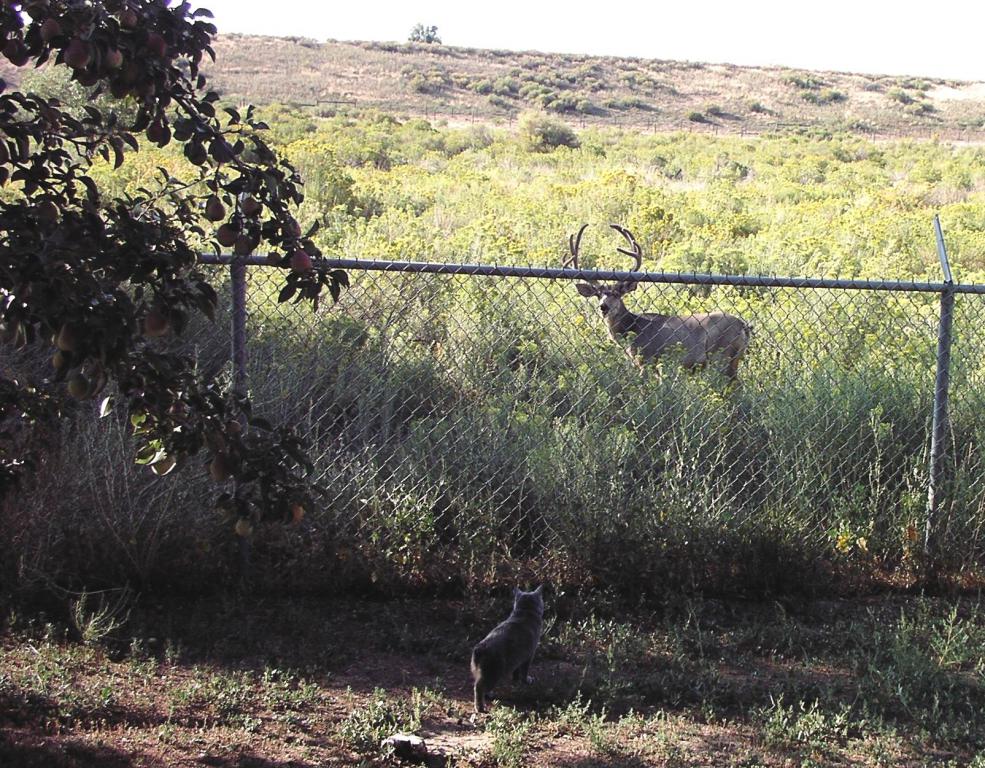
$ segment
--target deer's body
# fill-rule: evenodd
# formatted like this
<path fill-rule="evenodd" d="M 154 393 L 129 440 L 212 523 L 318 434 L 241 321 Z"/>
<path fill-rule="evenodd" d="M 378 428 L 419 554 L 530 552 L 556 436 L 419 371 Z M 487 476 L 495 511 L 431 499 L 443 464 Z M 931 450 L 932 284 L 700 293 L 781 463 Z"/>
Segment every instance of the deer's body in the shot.
<path fill-rule="evenodd" d="M 606 285 L 591 280 L 575 285 L 581 296 L 598 298 L 600 312 L 605 320 L 611 338 L 623 346 L 628 339 L 627 354 L 633 362 L 642 367 L 646 362 L 656 362 L 662 354 L 675 347 L 681 347 L 684 353 L 681 364 L 687 371 L 705 365 L 713 354 L 724 361 L 723 374 L 733 383 L 738 381 L 738 365 L 748 346 L 752 331 L 750 326 L 740 318 L 722 312 L 700 313 L 678 316 L 653 313 L 638 314 L 626 309 L 622 296 L 636 288 L 638 281 L 626 280 Z M 632 235 L 623 227 L 612 225 L 631 245 L 632 250 L 618 249 L 635 260 L 634 271 L 639 270 L 642 262 L 642 251 Z M 578 250 L 585 225 L 576 236 L 570 238 L 571 257 L 565 264 L 572 264 L 577 268 Z"/>
<path fill-rule="evenodd" d="M 625 308 L 619 300 L 621 311 L 611 309 L 604 315 L 610 337 L 619 344 L 629 340 L 628 348 L 631 359 L 639 365 L 657 361 L 662 354 L 676 347 L 683 349 L 682 367 L 689 370 L 705 365 L 710 357 L 717 356 L 724 362 L 723 373 L 730 380 L 736 380 L 739 363 L 749 343 L 750 327 L 741 319 L 722 312 L 702 313 L 683 316 L 664 315 L 655 313 L 636 314 Z"/>

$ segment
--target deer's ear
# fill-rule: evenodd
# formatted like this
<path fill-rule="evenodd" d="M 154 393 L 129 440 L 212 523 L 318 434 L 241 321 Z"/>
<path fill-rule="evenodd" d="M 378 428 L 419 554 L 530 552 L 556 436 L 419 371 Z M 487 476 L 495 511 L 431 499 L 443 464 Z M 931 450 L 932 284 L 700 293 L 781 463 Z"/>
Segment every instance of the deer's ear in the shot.
<path fill-rule="evenodd" d="M 589 284 L 583 283 L 577 283 L 575 286 L 580 295 L 584 297 L 591 297 L 600 295 L 598 288 Z"/>
<path fill-rule="evenodd" d="M 638 283 L 634 281 L 635 282 L 625 282 L 620 284 L 618 288 L 619 295 L 623 295 L 627 293 L 636 289 Z"/>

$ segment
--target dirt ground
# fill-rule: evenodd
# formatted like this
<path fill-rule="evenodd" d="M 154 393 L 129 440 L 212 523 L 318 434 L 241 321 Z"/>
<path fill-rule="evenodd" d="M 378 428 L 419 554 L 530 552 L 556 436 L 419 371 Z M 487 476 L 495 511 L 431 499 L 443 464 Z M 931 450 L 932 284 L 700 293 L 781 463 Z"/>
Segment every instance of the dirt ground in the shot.
<path fill-rule="evenodd" d="M 452 601 L 211 600 L 134 610 L 126 626 L 100 637 L 96 627 L 61 625 L 54 617 L 9 618 L 0 643 L 0 766 L 287 766 L 386 765 L 401 762 L 379 743 L 394 732 L 413 732 L 426 741 L 428 765 L 489 766 L 593 766 L 978 765 L 979 725 L 963 708 L 979 703 L 981 656 L 970 655 L 984 625 L 975 605 L 893 598 L 786 605 L 689 600 L 624 617 L 595 605 L 568 604 L 550 612 L 531 687 L 504 686 L 487 715 L 473 715 L 468 660 L 471 645 L 508 610 L 508 596 Z M 949 634 L 964 644 L 951 665 L 924 666 L 909 655 Z M 935 720 L 896 705 L 908 696 L 912 707 L 935 701 L 950 709 Z M 891 678 L 881 689 L 877 661 L 886 665 L 934 687 L 926 692 L 911 680 Z M 884 634 L 905 620 L 914 631 L 912 648 L 900 648 L 903 634 Z"/>

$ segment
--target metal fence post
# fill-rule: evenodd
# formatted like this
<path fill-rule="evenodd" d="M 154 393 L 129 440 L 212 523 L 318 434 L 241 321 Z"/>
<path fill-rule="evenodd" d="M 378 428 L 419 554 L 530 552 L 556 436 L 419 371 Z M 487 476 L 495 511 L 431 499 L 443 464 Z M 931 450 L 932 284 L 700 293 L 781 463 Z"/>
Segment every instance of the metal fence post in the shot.
<path fill-rule="evenodd" d="M 233 388 L 235 393 L 240 396 L 245 396 L 247 391 L 247 376 L 246 372 L 247 356 L 246 328 L 247 322 L 247 301 L 246 279 L 247 267 L 244 261 L 236 259 L 230 266 L 231 290 Z"/>
<path fill-rule="evenodd" d="M 955 294 L 952 275 L 944 242 L 939 218 L 935 216 L 934 223 L 938 252 L 944 277 L 944 288 L 941 293 L 940 314 L 938 333 L 937 358 L 929 471 L 927 514 L 924 541 L 924 559 L 932 568 L 936 553 L 935 529 L 937 525 L 944 494 L 942 489 L 945 465 L 945 449 L 949 420 L 948 404 L 953 313 Z"/>
<path fill-rule="evenodd" d="M 247 354 L 247 290 L 246 281 L 247 267 L 244 260 L 236 259 L 230 264 L 231 296 L 231 303 L 233 391 L 237 398 L 245 397 L 247 393 L 247 376 L 246 372 Z M 239 578 L 241 587 L 246 584 L 250 571 L 252 541 L 250 536 L 238 536 L 240 573 Z M 238 482 L 233 494 L 238 497 Z"/>

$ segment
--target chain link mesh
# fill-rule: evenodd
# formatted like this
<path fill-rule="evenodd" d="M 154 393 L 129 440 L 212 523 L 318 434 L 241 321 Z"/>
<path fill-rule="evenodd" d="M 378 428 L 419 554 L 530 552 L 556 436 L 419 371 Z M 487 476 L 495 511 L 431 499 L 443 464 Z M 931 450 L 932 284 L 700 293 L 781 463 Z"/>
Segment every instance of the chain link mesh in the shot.
<path fill-rule="evenodd" d="M 438 563 L 493 568 L 504 562 L 583 564 L 617 555 L 630 559 L 697 541 L 781 540 L 827 556 L 900 562 L 923 546 L 940 296 L 921 292 L 644 284 L 625 299 L 630 310 L 679 315 L 720 309 L 745 319 L 755 330 L 733 389 L 714 364 L 688 375 L 671 352 L 641 372 L 607 334 L 595 301 L 579 297 L 571 280 L 350 270 L 351 287 L 336 305 L 278 304 L 279 271 L 260 267 L 249 269 L 248 382 L 256 411 L 294 425 L 310 440 L 318 479 L 327 488 L 320 519 L 337 540 L 414 571 Z M 981 561 L 984 494 L 981 448 L 985 434 L 981 296 L 961 295 L 956 306 L 946 503 L 933 532 L 942 551 L 964 566 Z"/>

